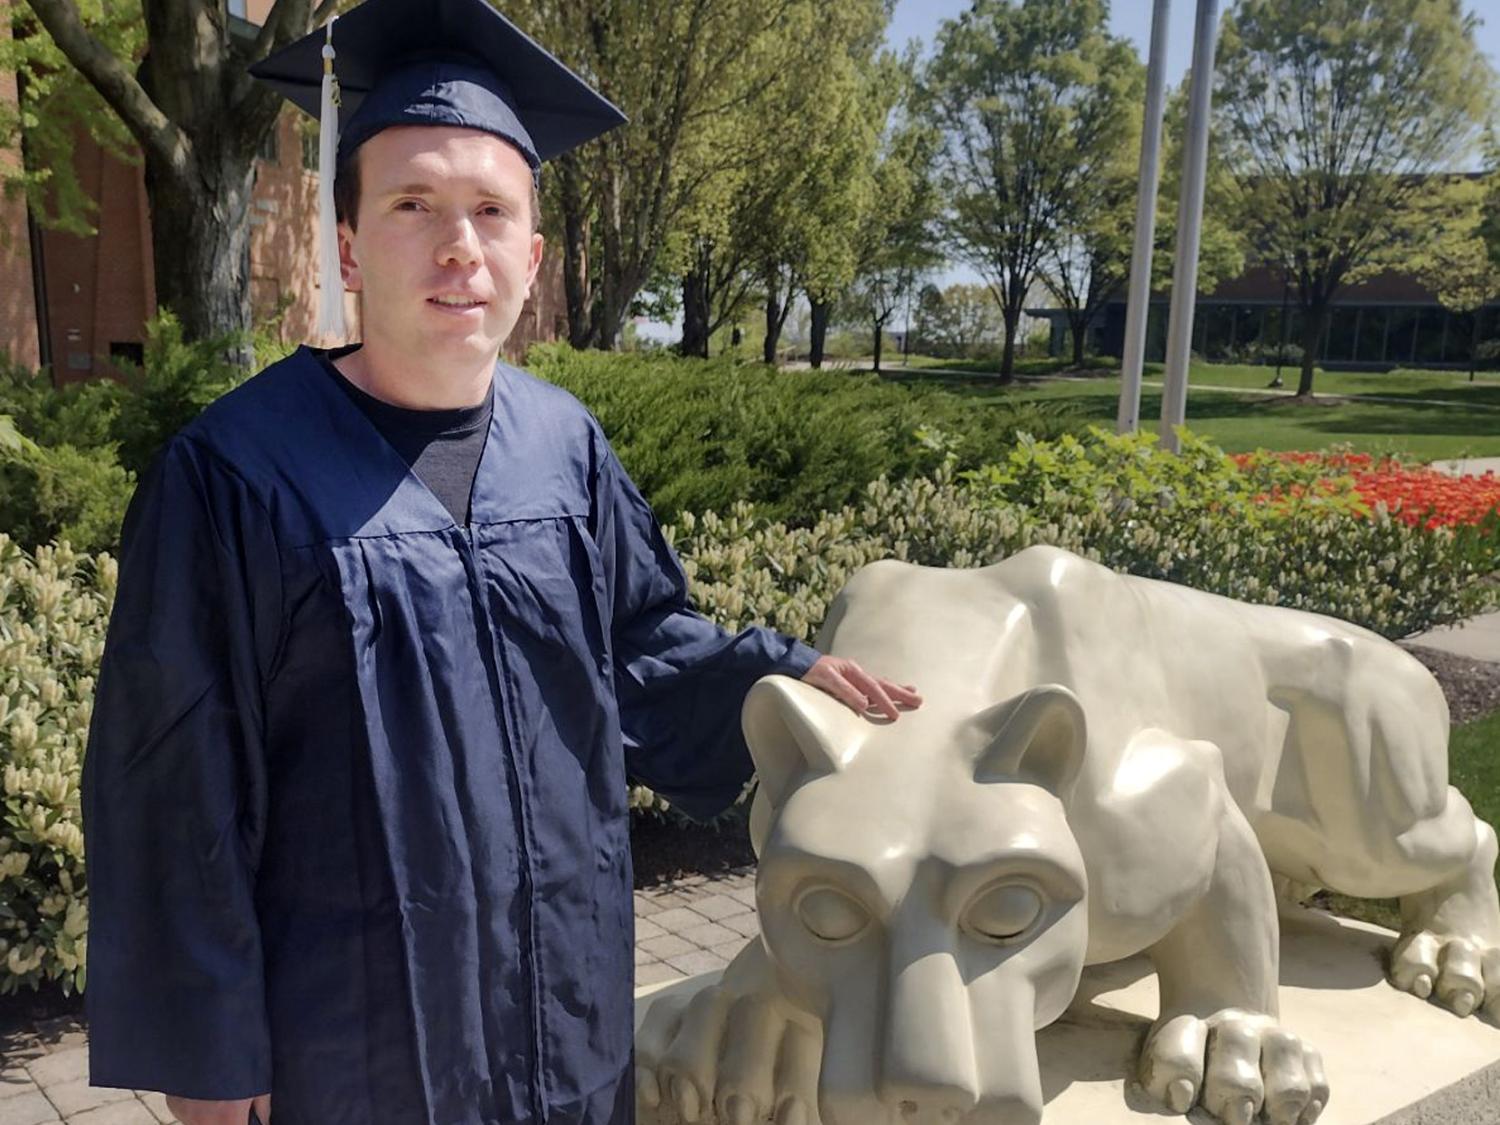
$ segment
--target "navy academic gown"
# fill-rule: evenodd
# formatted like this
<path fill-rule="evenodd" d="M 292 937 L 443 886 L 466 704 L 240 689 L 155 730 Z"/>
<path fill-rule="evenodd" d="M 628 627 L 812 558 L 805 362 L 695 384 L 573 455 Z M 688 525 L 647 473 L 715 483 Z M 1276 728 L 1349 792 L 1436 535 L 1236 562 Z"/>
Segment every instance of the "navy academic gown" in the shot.
<path fill-rule="evenodd" d="M 817 653 L 761 627 L 730 636 L 690 611 L 682 570 L 591 415 L 565 392 L 502 363 L 494 376 L 494 414 L 473 490 L 471 526 L 461 528 L 304 348 L 224 397 L 172 441 L 141 485 L 126 521 L 117 593 L 82 780 L 91 914 L 86 997 L 92 1082 L 220 1100 L 272 1092 L 274 1125 L 499 1125 L 517 1122 L 616 1124 L 632 1120 L 632 911 L 626 773 L 698 815 L 729 805 L 752 771 L 738 722 L 747 688 L 765 673 L 804 674 Z"/>

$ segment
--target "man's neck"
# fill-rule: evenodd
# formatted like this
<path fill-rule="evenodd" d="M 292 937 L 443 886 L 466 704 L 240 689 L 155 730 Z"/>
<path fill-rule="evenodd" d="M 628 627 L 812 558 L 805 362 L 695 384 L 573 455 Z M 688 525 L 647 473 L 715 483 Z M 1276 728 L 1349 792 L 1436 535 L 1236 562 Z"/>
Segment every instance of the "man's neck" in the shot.
<path fill-rule="evenodd" d="M 408 409 L 452 409 L 475 406 L 483 402 L 490 389 L 497 355 L 479 365 L 460 368 L 443 367 L 433 362 L 410 362 L 392 356 L 367 340 L 360 348 L 332 361 L 340 373 L 362 391 L 389 404 Z"/>

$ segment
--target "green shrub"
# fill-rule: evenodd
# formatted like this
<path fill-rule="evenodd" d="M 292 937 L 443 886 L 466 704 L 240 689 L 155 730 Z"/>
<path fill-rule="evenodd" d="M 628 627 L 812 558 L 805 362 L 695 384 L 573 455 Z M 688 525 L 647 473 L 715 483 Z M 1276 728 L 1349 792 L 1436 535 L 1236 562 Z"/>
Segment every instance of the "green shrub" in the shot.
<path fill-rule="evenodd" d="M 67 539 L 79 551 L 113 550 L 137 478 L 173 433 L 193 420 L 206 405 L 246 377 L 236 361 L 236 336 L 195 343 L 185 342 L 179 321 L 165 310 L 147 324 L 147 341 L 141 366 L 118 360 L 123 380 L 101 379 L 55 387 L 42 375 L 8 363 L 0 363 L 0 416 L 9 416 L 14 432 L 0 436 L 0 529 L 26 547 Z"/>
<path fill-rule="evenodd" d="M 666 530 L 682 557 L 698 608 L 731 630 L 758 621 L 810 641 L 838 590 L 862 565 L 891 556 L 926 565 L 968 567 L 991 564 L 1035 543 L 1055 544 L 1128 572 L 1181 581 L 1253 602 L 1291 605 L 1340 616 L 1392 637 L 1471 615 L 1495 603 L 1495 589 L 1480 579 L 1500 565 L 1495 529 L 1421 530 L 1361 505 L 1343 481 L 1312 487 L 1324 469 L 1253 457 L 1242 471 L 1214 447 L 1185 434 L 1181 457 L 1163 453 L 1149 440 L 1094 431 L 1083 440 L 1020 441 L 1001 464 L 959 476 L 941 434 L 927 431 L 924 452 L 942 460 L 934 473 L 897 482 L 877 478 L 856 500 L 799 527 L 766 519 L 742 502 L 723 514 L 684 515 Z M 28 552 L 0 534 L 0 993 L 53 981 L 65 989 L 82 988 L 87 912 L 79 812 L 79 781 L 91 702 L 118 571 L 110 555 L 81 556 L 65 545 Z M 665 809 L 652 792 L 635 788 L 631 808 Z"/>
<path fill-rule="evenodd" d="M 803 523 L 856 500 L 867 482 L 883 475 L 898 480 L 930 470 L 941 458 L 915 437 L 919 428 L 941 433 L 960 467 L 975 467 L 1005 454 L 1019 429 L 1047 438 L 1080 427 L 1067 405 L 1051 404 L 987 405 L 925 385 L 894 385 L 869 374 L 779 370 L 758 364 L 574 351 L 559 344 L 532 347 L 527 367 L 578 396 L 598 417 L 627 470 L 664 521 L 688 511 L 726 510 L 739 501 L 753 501 L 764 517 Z"/>
<path fill-rule="evenodd" d="M 240 339 L 236 333 L 205 341 L 186 342 L 180 321 L 165 309 L 146 325 L 147 337 L 142 365 L 121 362 L 127 393 L 122 395 L 110 435 L 117 445 L 119 463 L 130 472 L 141 474 L 172 435 L 195 419 L 208 404 L 249 377 L 249 372 L 239 363 Z"/>
<path fill-rule="evenodd" d="M 889 556 L 931 566 L 973 567 L 997 562 L 1035 543 L 1062 547 L 1123 572 L 1181 583 L 1252 603 L 1282 605 L 1336 616 L 1392 638 L 1459 620 L 1496 605 L 1498 589 L 1485 578 L 1500 567 L 1500 540 L 1493 522 L 1486 528 L 1421 530 L 1364 505 L 1346 477 L 1315 486 L 1326 470 L 1265 455 L 1251 458 L 1243 470 L 1217 448 L 1184 431 L 1181 455 L 1161 451 L 1152 435 L 1122 437 L 1094 428 L 1083 441 L 1067 436 L 1050 444 L 1023 439 L 1003 462 L 956 479 L 950 463 L 928 479 L 872 483 L 860 504 L 824 514 L 809 527 L 796 528 L 760 518 L 751 505 L 737 505 L 726 515 L 685 516 L 671 532 L 702 611 L 731 630 L 759 621 L 810 642 L 838 590 L 860 566 Z M 632 791 L 632 808 L 665 807 L 648 789 Z M 1268 493 L 1285 496 L 1282 502 L 1265 503 Z"/>
<path fill-rule="evenodd" d="M 84 987 L 87 915 L 79 793 L 80 773 L 105 630 L 117 577 L 115 561 L 108 556 L 84 557 L 65 546 L 39 548 L 33 555 L 22 551 L 7 536 L 0 537 L 0 774 L 0 994 L 53 980 L 66 992 Z"/>

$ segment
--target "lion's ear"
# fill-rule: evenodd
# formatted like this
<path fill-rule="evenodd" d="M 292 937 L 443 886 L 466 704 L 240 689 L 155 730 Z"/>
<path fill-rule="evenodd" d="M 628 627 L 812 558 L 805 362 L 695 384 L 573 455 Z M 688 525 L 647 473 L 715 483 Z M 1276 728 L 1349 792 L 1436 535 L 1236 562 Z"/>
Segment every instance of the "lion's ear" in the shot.
<path fill-rule="evenodd" d="M 780 806 L 804 772 L 829 773 L 847 764 L 857 751 L 868 726 L 846 706 L 818 689 L 785 676 L 775 675 L 758 680 L 747 695 L 742 712 L 742 727 L 759 777 L 760 788 L 774 808 Z"/>
<path fill-rule="evenodd" d="M 1080 702 L 1068 688 L 1058 685 L 1042 685 L 978 714 L 972 722 L 979 732 L 982 748 L 975 762 L 974 779 L 979 782 L 1010 780 L 1032 781 L 1061 797 L 1066 797 L 1081 767 L 1086 749 L 1086 719 Z"/>

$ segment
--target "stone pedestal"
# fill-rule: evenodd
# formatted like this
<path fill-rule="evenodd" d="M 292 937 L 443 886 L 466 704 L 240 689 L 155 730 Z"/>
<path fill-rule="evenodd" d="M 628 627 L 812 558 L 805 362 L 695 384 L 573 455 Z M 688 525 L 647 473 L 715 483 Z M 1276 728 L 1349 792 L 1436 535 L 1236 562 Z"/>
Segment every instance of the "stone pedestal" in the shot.
<path fill-rule="evenodd" d="M 1500 1029 L 1476 1016 L 1461 1020 L 1434 1004 L 1397 992 L 1384 979 L 1384 961 L 1395 935 L 1380 928 L 1308 911 L 1282 919 L 1281 992 L 1282 1023 L 1322 1051 L 1332 1095 L 1319 1125 L 1500 1125 Z M 1157 981 L 1147 960 L 1141 957 L 1086 970 L 1077 997 L 1064 1017 L 1037 1035 L 1045 1105 L 1044 1122 L 1072 1125 L 1120 1125 L 1167 1120 L 1164 1109 L 1149 1101 L 1131 1080 L 1136 1052 L 1157 1010 Z M 638 1022 L 652 996 L 664 989 L 696 990 L 718 975 L 705 974 L 670 984 L 640 989 L 635 1006 Z M 642 1114 L 639 1125 L 678 1125 L 676 1113 Z M 1193 1110 L 1189 1122 L 1212 1121 L 1202 1110 Z"/>

